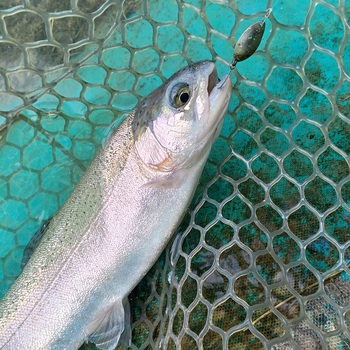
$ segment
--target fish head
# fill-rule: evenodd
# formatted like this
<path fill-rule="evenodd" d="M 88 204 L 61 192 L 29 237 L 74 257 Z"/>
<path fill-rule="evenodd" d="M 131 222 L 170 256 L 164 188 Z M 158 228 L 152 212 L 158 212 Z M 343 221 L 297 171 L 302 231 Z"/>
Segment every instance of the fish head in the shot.
<path fill-rule="evenodd" d="M 222 124 L 228 105 L 231 96 L 232 86 L 230 78 L 226 76 L 219 82 L 214 63 L 210 61 L 203 61 L 191 65 L 181 70 L 170 78 L 167 82 L 156 90 L 140 103 L 135 112 L 133 123 L 133 131 L 136 151 L 140 159 L 147 167 L 163 172 L 173 172 L 178 169 L 192 167 L 204 154 L 209 152 L 210 148 L 220 132 Z"/>

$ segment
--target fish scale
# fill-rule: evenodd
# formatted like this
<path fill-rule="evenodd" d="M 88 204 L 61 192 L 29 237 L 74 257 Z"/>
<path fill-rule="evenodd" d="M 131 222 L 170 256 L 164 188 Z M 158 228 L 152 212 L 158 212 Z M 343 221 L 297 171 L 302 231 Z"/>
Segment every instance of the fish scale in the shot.
<path fill-rule="evenodd" d="M 156 261 L 179 224 L 189 204 L 212 145 L 221 128 L 231 94 L 231 82 L 228 77 L 218 84 L 214 63 L 205 60 L 181 71 L 148 97 L 142 106 L 152 104 L 152 113 L 147 120 L 142 117 L 148 112 L 136 109 L 137 113 L 131 113 L 102 148 L 76 188 L 59 213 L 50 222 L 41 241 L 19 277 L 0 304 L 0 347 L 5 350 L 26 349 L 76 349 L 87 340 L 93 341 L 102 349 L 111 349 L 116 346 L 123 331 L 130 337 L 130 315 L 126 304 L 128 295 Z M 170 99 L 180 87 L 187 86 L 183 101 Z M 137 129 L 135 118 L 142 118 L 141 130 Z M 168 149 L 177 143 L 176 152 Z M 176 127 L 177 132 L 172 137 L 171 130 Z M 163 163 L 167 162 L 167 170 L 163 171 Z"/>

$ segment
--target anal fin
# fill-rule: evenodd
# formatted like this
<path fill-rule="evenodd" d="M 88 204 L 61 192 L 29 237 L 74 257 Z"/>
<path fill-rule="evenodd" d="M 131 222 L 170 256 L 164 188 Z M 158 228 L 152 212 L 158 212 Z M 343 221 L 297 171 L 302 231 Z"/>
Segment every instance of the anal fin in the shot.
<path fill-rule="evenodd" d="M 131 321 L 129 301 L 126 296 L 123 301 L 116 302 L 109 308 L 103 311 L 99 317 L 95 320 L 91 326 L 94 330 L 90 335 L 87 340 L 95 344 L 99 349 L 106 350 L 114 350 L 119 343 L 120 343 L 125 350 L 129 346 L 131 338 Z"/>

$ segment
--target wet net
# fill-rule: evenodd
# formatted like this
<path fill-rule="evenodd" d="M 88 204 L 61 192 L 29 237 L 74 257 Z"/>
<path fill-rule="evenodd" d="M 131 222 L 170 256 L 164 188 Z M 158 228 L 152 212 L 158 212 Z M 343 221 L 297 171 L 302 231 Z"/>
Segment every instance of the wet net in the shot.
<path fill-rule="evenodd" d="M 219 76 L 227 74 L 235 42 L 248 26 L 264 17 L 266 8 L 272 7 L 273 11 L 266 23 L 265 35 L 257 53 L 231 73 L 234 89 L 222 132 L 212 150 L 193 201 L 175 238 L 149 273 L 130 296 L 133 318 L 132 349 L 321 349 L 350 349 L 350 121 L 350 0 L 297 0 L 293 1 L 251 0 L 187 0 L 130 0 L 126 1 L 82 0 L 7 0 L 0 3 L 0 296 L 4 295 L 20 271 L 23 252 L 30 239 L 46 220 L 56 213 L 67 198 L 99 148 L 128 111 L 175 72 L 191 62 L 206 59 L 215 60 Z"/>

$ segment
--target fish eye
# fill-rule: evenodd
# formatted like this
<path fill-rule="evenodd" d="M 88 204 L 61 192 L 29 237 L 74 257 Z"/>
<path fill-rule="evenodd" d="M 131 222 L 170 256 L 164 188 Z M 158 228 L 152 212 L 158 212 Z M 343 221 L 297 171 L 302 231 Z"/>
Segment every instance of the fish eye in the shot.
<path fill-rule="evenodd" d="M 171 95 L 171 103 L 173 107 L 178 108 L 183 107 L 190 99 L 191 94 L 190 87 L 186 84 L 177 84 L 172 88 Z"/>

